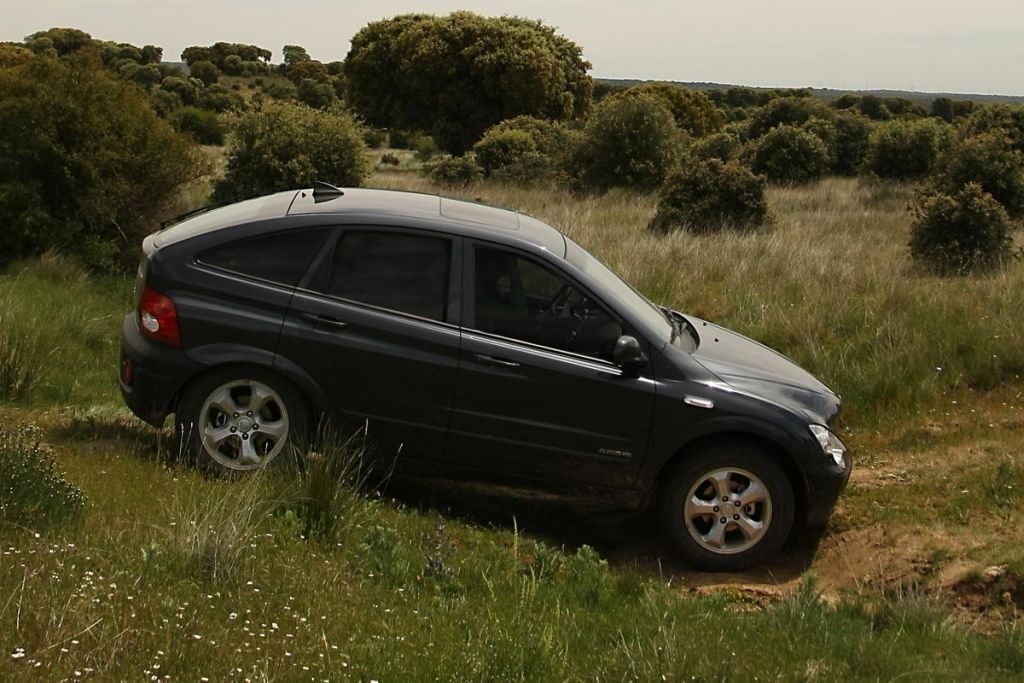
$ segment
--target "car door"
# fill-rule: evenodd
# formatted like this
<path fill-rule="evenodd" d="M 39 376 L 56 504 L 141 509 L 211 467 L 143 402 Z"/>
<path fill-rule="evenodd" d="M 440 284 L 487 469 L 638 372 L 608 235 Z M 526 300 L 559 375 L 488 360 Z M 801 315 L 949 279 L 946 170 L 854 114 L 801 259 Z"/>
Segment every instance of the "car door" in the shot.
<path fill-rule="evenodd" d="M 647 370 L 637 375 L 624 372 L 610 361 L 615 342 L 623 333 L 634 333 L 583 288 L 552 266 L 524 253 L 485 243 L 467 241 L 462 310 L 464 321 L 459 378 L 455 398 L 447 459 L 460 466 L 519 479 L 560 481 L 627 487 L 633 482 L 645 452 L 654 410 L 654 382 Z"/>
<path fill-rule="evenodd" d="M 458 301 L 460 258 L 458 239 L 442 234 L 412 229 L 353 226 L 338 228 L 334 243 L 328 244 L 306 281 L 295 293 L 283 327 L 277 354 L 283 361 L 296 364 L 319 384 L 343 425 L 349 429 L 365 429 L 378 457 L 419 457 L 444 450 L 449 425 L 458 361 L 460 332 L 453 318 Z"/>

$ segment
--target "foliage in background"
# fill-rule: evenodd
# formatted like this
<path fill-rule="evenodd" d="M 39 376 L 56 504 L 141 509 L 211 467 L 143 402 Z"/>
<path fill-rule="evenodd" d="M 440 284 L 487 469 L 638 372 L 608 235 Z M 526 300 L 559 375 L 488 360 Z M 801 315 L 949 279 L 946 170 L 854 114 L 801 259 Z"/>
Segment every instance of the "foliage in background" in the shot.
<path fill-rule="evenodd" d="M 970 182 L 977 182 L 982 189 L 1002 204 L 1011 218 L 1024 218 L 1024 154 L 1013 147 L 1011 141 L 1002 130 L 997 129 L 991 132 L 981 134 L 951 143 L 940 158 L 931 183 L 941 192 L 953 194 Z"/>
<path fill-rule="evenodd" d="M 757 138 L 766 134 L 773 129 L 781 125 L 800 126 L 814 117 L 829 119 L 833 114 L 823 102 L 810 97 L 784 97 L 772 100 L 755 111 L 751 118 L 748 133 L 751 138 Z"/>
<path fill-rule="evenodd" d="M 830 165 L 831 159 L 827 145 L 817 136 L 790 125 L 783 124 L 774 128 L 760 138 L 752 142 L 750 153 L 750 166 L 754 172 L 765 175 L 769 181 L 780 184 L 802 184 L 817 180 L 824 176 Z"/>
<path fill-rule="evenodd" d="M 224 144 L 225 132 L 217 113 L 195 107 L 185 107 L 173 113 L 170 120 L 178 131 L 188 134 L 200 144 L 205 145 L 214 145 L 219 146 Z"/>
<path fill-rule="evenodd" d="M 751 229 L 759 227 L 768 221 L 768 210 L 765 194 L 765 180 L 737 162 L 725 162 L 713 159 L 684 161 L 679 168 L 671 173 L 660 190 L 656 214 L 649 227 L 664 232 L 681 229 L 699 233 L 714 232 L 724 228 Z"/>
<path fill-rule="evenodd" d="M 1001 133 L 1008 138 L 1013 148 L 1020 152 L 1024 153 L 1024 106 L 1013 106 L 1006 104 L 999 103 L 977 106 L 963 124 L 961 133 L 967 137 L 984 133 Z"/>
<path fill-rule="evenodd" d="M 200 177 L 207 169 L 194 143 L 175 131 L 155 114 L 137 90 L 97 69 L 77 69 L 48 58 L 40 58 L 22 66 L 0 70 L 0 262 L 57 248 L 77 256 L 94 269 L 133 265 L 140 241 L 164 216 L 184 185 Z"/>
<path fill-rule="evenodd" d="M 423 168 L 423 173 L 433 181 L 440 185 L 447 187 L 465 186 L 483 179 L 483 170 L 471 154 L 459 157 L 446 157 L 438 161 L 427 164 Z"/>
<path fill-rule="evenodd" d="M 724 125 L 724 115 L 704 93 L 667 83 L 648 82 L 637 85 L 615 94 L 611 97 L 632 97 L 640 95 L 649 95 L 658 99 L 672 115 L 678 128 L 686 133 L 695 137 L 701 137 L 717 131 Z"/>
<path fill-rule="evenodd" d="M 910 246 L 912 255 L 940 274 L 960 274 L 991 269 L 1010 258 L 1011 252 L 1010 221 L 1003 206 L 978 184 L 971 182 L 952 195 L 935 194 L 924 197 L 915 209 L 916 219 L 912 227 Z"/>
<path fill-rule="evenodd" d="M 474 145 L 475 158 L 487 176 L 494 176 L 519 182 L 542 182 L 549 179 L 564 165 L 579 135 L 560 123 L 528 116 L 520 116 L 502 122 L 489 129 L 480 141 Z"/>
<path fill-rule="evenodd" d="M 310 108 L 305 105 L 281 102 L 268 104 L 261 109 L 241 116 L 234 126 L 229 141 L 225 176 L 217 183 L 215 194 L 216 198 L 227 199 L 310 186 L 315 179 L 339 186 L 357 186 L 363 183 L 371 169 L 371 163 L 361 127 L 350 114 L 342 110 L 323 111 Z"/>
<path fill-rule="evenodd" d="M 630 97 L 609 97 L 599 105 L 589 119 L 570 162 L 570 170 L 579 189 L 586 191 L 604 191 L 614 187 L 625 187 L 643 190 L 655 189 L 662 183 L 667 173 L 680 154 L 682 143 L 681 135 L 672 116 L 659 99 L 651 95 L 642 94 Z"/>
<path fill-rule="evenodd" d="M 742 139 L 731 131 L 722 131 L 697 140 L 692 143 L 690 150 L 693 155 L 700 159 L 718 159 L 722 161 L 730 161 L 735 159 L 739 156 L 742 146 Z"/>
<path fill-rule="evenodd" d="M 587 114 L 593 86 L 580 47 L 541 22 L 515 17 L 486 18 L 468 12 L 456 12 L 443 17 L 415 13 L 370 23 L 355 34 L 344 64 L 349 104 L 372 126 L 416 129 L 431 133 L 441 149 L 457 155 L 470 148 L 488 128 L 508 118 L 523 114 L 552 119 L 569 119 Z"/>
<path fill-rule="evenodd" d="M 878 125 L 871 134 L 864 169 L 884 179 L 920 179 L 928 175 L 933 169 L 938 158 L 951 136 L 950 127 L 936 119 L 894 120 Z"/>
<path fill-rule="evenodd" d="M 86 500 L 80 489 L 65 479 L 57 467 L 52 449 L 41 442 L 41 431 L 33 425 L 12 426 L 0 423 L 0 526 L 7 524 L 41 531 L 73 521 L 81 513 Z"/>

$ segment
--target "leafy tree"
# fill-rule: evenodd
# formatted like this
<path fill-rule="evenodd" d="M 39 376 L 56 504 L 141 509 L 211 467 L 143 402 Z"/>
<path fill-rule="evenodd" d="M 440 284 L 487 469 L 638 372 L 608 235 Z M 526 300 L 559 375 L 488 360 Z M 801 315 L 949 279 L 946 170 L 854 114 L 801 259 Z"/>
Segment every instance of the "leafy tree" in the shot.
<path fill-rule="evenodd" d="M 297 63 L 301 62 L 310 61 L 311 58 L 305 48 L 295 45 L 284 45 L 282 51 L 284 65 L 289 68 Z"/>
<path fill-rule="evenodd" d="M 559 120 L 585 115 L 591 103 L 592 81 L 587 74 L 590 64 L 582 58 L 580 47 L 541 22 L 515 17 L 485 18 L 465 11 L 441 17 L 414 13 L 368 24 L 352 38 L 352 47 L 345 61 L 348 102 L 369 123 L 378 127 L 418 129 L 430 132 L 442 148 L 456 154 L 467 150 L 492 124 L 522 114 Z"/>
<path fill-rule="evenodd" d="M 286 75 L 294 84 L 298 85 L 304 80 L 312 80 L 318 83 L 328 83 L 330 80 L 330 76 L 325 65 L 318 61 L 312 60 L 304 60 L 296 63 L 290 66 Z"/>
<path fill-rule="evenodd" d="M 724 131 L 706 137 L 696 141 L 690 150 L 698 160 L 717 159 L 723 161 L 730 161 L 736 159 L 739 155 L 742 145 L 741 138 L 732 132 Z"/>
<path fill-rule="evenodd" d="M 915 208 L 915 216 L 909 245 L 912 256 L 939 274 L 961 274 L 993 268 L 1010 257 L 1012 244 L 1010 221 L 1002 205 L 975 183 L 970 183 L 952 195 L 938 193 L 924 197 Z"/>
<path fill-rule="evenodd" d="M 316 110 L 302 104 L 280 102 L 265 105 L 261 110 L 242 115 L 235 125 L 230 139 L 225 177 L 217 184 L 215 193 L 218 198 L 225 199 L 310 186 L 315 179 L 341 186 L 357 186 L 363 182 L 371 168 L 369 156 L 360 126 L 350 114 L 341 110 L 327 111 Z"/>
<path fill-rule="evenodd" d="M 319 109 L 325 109 L 330 107 L 336 100 L 336 96 L 334 90 L 330 84 L 319 82 L 313 79 L 308 78 L 302 80 L 299 84 L 297 90 L 297 97 L 299 101 L 311 107 Z"/>
<path fill-rule="evenodd" d="M 477 161 L 487 176 L 496 175 L 512 180 L 537 182 L 546 180 L 565 162 L 575 142 L 575 136 L 567 127 L 559 123 L 528 116 L 520 116 L 503 122 L 489 129 L 474 147 Z"/>
<path fill-rule="evenodd" d="M 229 89 L 221 84 L 215 84 L 202 89 L 196 101 L 197 106 L 201 108 L 217 112 L 238 111 L 244 110 L 245 103 L 244 98 L 239 94 Z"/>
<path fill-rule="evenodd" d="M 940 159 L 932 182 L 937 191 L 952 195 L 968 184 L 976 183 L 987 193 L 1002 204 L 1011 218 L 1024 218 L 1024 154 L 1012 147 L 1009 139 L 999 129 L 964 139 L 949 147 Z"/>
<path fill-rule="evenodd" d="M 25 38 L 25 43 L 35 51 L 45 51 L 51 49 L 60 57 L 66 56 L 85 48 L 94 46 L 95 42 L 89 33 L 78 29 L 70 28 L 54 28 L 34 33 Z"/>
<path fill-rule="evenodd" d="M 198 79 L 208 86 L 217 83 L 221 74 L 220 69 L 210 61 L 198 61 L 190 66 L 190 76 Z"/>
<path fill-rule="evenodd" d="M 885 107 L 893 116 L 904 117 L 922 117 L 928 115 L 928 110 L 921 104 L 905 98 L 894 97 L 884 98 L 883 103 Z"/>
<path fill-rule="evenodd" d="M 206 145 L 223 145 L 225 135 L 217 113 L 194 107 L 184 107 L 174 113 L 170 120 L 178 131 L 188 134 L 201 144 Z"/>
<path fill-rule="evenodd" d="M 765 181 L 737 162 L 725 162 L 718 159 L 687 161 L 669 175 L 659 193 L 657 212 L 649 228 L 665 232 L 680 228 L 699 233 L 715 232 L 725 227 L 748 229 L 759 227 L 768 221 L 768 209 L 765 197 Z"/>
<path fill-rule="evenodd" d="M 835 109 L 842 110 L 846 110 L 856 108 L 859 106 L 860 101 L 860 97 L 849 93 L 841 96 L 835 100 L 832 104 Z"/>
<path fill-rule="evenodd" d="M 892 118 L 892 114 L 887 107 L 883 99 L 874 95 L 868 94 L 861 97 L 858 106 L 860 113 L 874 120 L 886 121 Z"/>
<path fill-rule="evenodd" d="M 748 131 L 751 138 L 761 137 L 774 128 L 781 125 L 800 126 L 814 117 L 827 119 L 831 117 L 832 113 L 824 104 L 817 100 L 805 97 L 786 97 L 774 99 L 753 113 Z"/>
<path fill-rule="evenodd" d="M 197 100 L 202 87 L 202 82 L 200 81 L 179 76 L 168 76 L 161 81 L 160 89 L 167 92 L 172 93 L 178 97 L 181 102 L 187 105 L 194 104 Z"/>
<path fill-rule="evenodd" d="M 570 163 L 575 180 L 580 189 L 602 191 L 618 186 L 652 190 L 661 184 L 681 149 L 680 133 L 672 116 L 657 97 L 647 94 L 630 97 L 611 97 L 600 104 L 589 120 Z"/>
<path fill-rule="evenodd" d="M 879 124 L 871 134 L 865 164 L 867 170 L 882 178 L 903 179 L 923 178 L 932 171 L 941 152 L 948 142 L 950 135 L 949 127 L 933 118 L 916 120 L 894 120 Z"/>
<path fill-rule="evenodd" d="M 1000 132 L 1008 137 L 1013 148 L 1024 153 L 1024 106 L 1014 106 L 1000 103 L 977 106 L 964 123 L 963 133 L 968 136 L 991 132 Z"/>
<path fill-rule="evenodd" d="M 140 91 L 99 69 L 77 69 L 45 57 L 15 68 L 0 70 L 0 256 L 6 260 L 57 248 L 76 255 L 95 268 L 107 268 L 135 261 L 140 242 L 178 197 L 180 188 L 206 173 L 206 166 L 194 145 L 156 115 Z"/>
<path fill-rule="evenodd" d="M 871 120 L 853 111 L 840 111 L 834 121 L 835 133 L 833 155 L 833 171 L 842 175 L 855 175 L 860 169 L 867 154 L 872 126 Z"/>
<path fill-rule="evenodd" d="M 236 69 L 241 68 L 237 65 L 246 62 L 253 62 L 268 63 L 272 55 L 270 51 L 255 45 L 222 42 L 218 42 L 210 46 L 192 46 L 185 48 L 181 54 L 181 59 L 190 65 L 200 61 L 210 61 L 225 73 L 231 73 L 233 68 L 228 66 L 227 59 L 233 56 L 239 60 L 232 60 Z"/>
<path fill-rule="evenodd" d="M 938 97 L 932 100 L 930 111 L 930 115 L 943 120 L 948 123 L 952 123 L 955 117 L 954 105 L 952 99 L 947 97 Z"/>
<path fill-rule="evenodd" d="M 790 125 L 781 125 L 773 129 L 753 143 L 750 159 L 750 165 L 754 172 L 765 175 L 772 182 L 783 184 L 803 184 L 819 179 L 824 176 L 830 165 L 829 151 L 825 143 L 817 136 Z"/>
<path fill-rule="evenodd" d="M 613 97 L 629 97 L 642 94 L 651 95 L 659 99 L 673 116 L 678 128 L 696 137 L 700 137 L 719 130 L 724 122 L 724 115 L 706 95 L 702 93 L 666 83 L 644 83 L 615 94 Z"/>

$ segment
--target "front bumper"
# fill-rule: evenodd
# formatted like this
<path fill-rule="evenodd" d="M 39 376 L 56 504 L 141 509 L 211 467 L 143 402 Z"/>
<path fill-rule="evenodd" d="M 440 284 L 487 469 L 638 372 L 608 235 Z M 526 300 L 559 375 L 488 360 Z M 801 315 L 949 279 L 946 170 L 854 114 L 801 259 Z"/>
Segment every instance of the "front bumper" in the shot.
<path fill-rule="evenodd" d="M 182 349 L 149 339 L 139 332 L 134 314 L 130 314 L 124 318 L 122 330 L 120 371 L 118 375 L 120 389 L 125 402 L 134 414 L 144 421 L 156 427 L 162 426 L 168 414 L 173 412 L 175 399 L 179 390 L 192 377 L 202 370 L 202 366 L 189 359 Z M 131 370 L 126 372 L 126 364 Z"/>
<path fill-rule="evenodd" d="M 829 461 L 821 467 L 817 468 L 812 472 L 805 472 L 807 488 L 805 517 L 804 521 L 806 526 L 810 528 L 822 528 L 826 526 L 831 516 L 838 499 L 849 479 L 853 464 L 849 447 L 843 456 L 844 464 L 840 467 L 831 461 L 831 457 L 819 453 L 818 456 Z"/>

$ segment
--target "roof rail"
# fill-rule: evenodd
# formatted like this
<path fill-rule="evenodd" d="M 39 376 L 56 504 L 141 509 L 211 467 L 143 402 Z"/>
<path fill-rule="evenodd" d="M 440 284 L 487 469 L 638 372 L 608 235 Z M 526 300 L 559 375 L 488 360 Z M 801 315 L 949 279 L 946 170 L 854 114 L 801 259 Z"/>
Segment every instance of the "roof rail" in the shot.
<path fill-rule="evenodd" d="M 344 195 L 343 190 L 325 182 L 319 181 L 313 181 L 313 197 L 315 201 L 326 201 Z"/>

